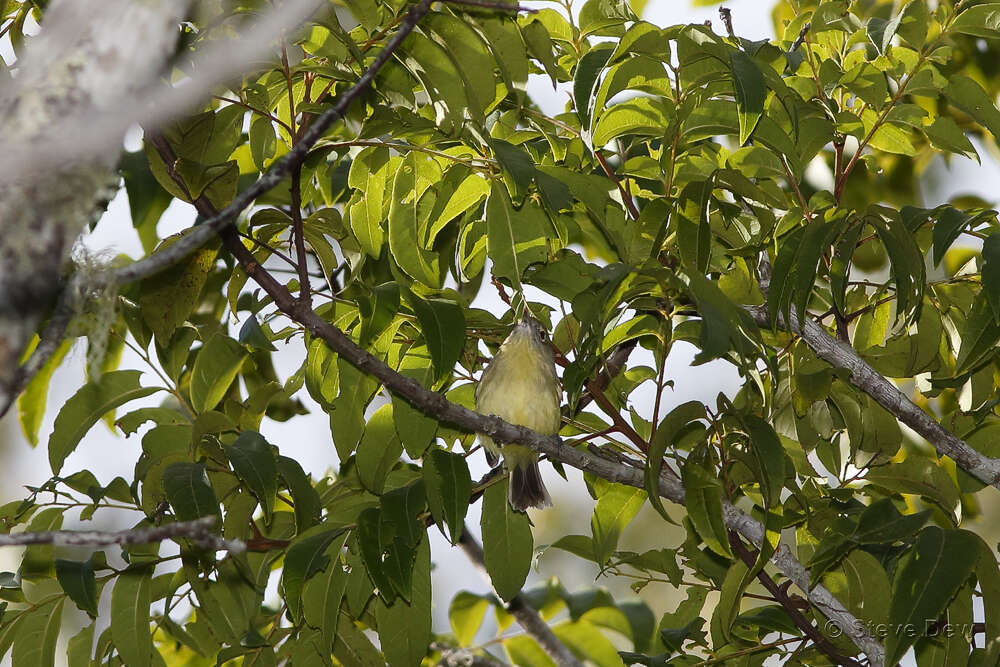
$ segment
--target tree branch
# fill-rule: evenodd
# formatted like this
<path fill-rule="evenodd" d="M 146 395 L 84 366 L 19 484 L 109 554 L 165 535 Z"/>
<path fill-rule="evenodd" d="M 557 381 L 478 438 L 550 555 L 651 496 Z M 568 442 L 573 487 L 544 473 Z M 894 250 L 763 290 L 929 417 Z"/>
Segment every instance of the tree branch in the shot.
<path fill-rule="evenodd" d="M 350 104 L 368 88 L 381 68 L 430 8 L 433 0 L 422 0 L 412 7 L 400 23 L 397 31 L 361 76 L 349 89 L 339 96 L 334 106 L 315 118 L 301 138 L 290 151 L 276 161 L 266 173 L 252 185 L 238 195 L 229 205 L 167 248 L 142 260 L 116 270 L 112 274 L 112 279 L 119 283 L 127 283 L 150 276 L 179 261 L 212 238 L 231 223 L 237 216 L 257 198 L 277 185 L 297 167 L 302 164 L 309 151 L 334 122 L 342 118 Z"/>
<path fill-rule="evenodd" d="M 291 174 L 290 196 L 291 204 L 292 232 L 294 239 L 298 269 L 300 299 L 307 304 L 311 301 L 311 287 L 308 274 L 308 259 L 305 246 L 305 237 L 301 206 L 301 191 L 300 187 L 301 173 L 301 164 L 295 166 Z"/>
<path fill-rule="evenodd" d="M 872 368 L 852 347 L 833 338 L 825 329 L 810 318 L 805 318 L 803 322 L 793 308 L 787 322 L 783 314 L 779 314 L 778 321 L 779 326 L 800 336 L 816 354 L 836 368 L 843 368 L 850 371 L 850 383 L 870 396 L 899 420 L 914 430 L 933 446 L 939 454 L 948 456 L 961 468 L 984 483 L 1000 489 L 1000 460 L 986 457 L 940 425 L 937 421 L 917 406 L 890 381 Z M 770 328 L 769 312 L 767 306 L 744 306 L 759 326 Z"/>
<path fill-rule="evenodd" d="M 441 394 L 429 390 L 415 380 L 400 375 L 380 360 L 358 346 L 339 329 L 296 300 L 286 289 L 258 264 L 232 229 L 222 233 L 224 245 L 232 252 L 243 268 L 270 296 L 279 310 L 306 328 L 311 334 L 324 340 L 330 348 L 361 371 L 376 378 L 394 393 L 404 398 L 419 410 L 440 420 L 486 435 L 501 443 L 515 443 L 529 446 L 553 459 L 613 482 L 645 489 L 643 470 L 625 466 L 564 445 L 558 436 L 545 436 L 526 428 L 508 423 L 495 416 L 486 416 L 449 401 Z M 868 657 L 872 667 L 881 667 L 885 657 L 881 645 L 853 615 L 822 585 L 810 588 L 809 572 L 792 554 L 787 546 L 781 545 L 771 559 L 780 571 L 806 593 L 810 601 L 821 609 Z M 723 506 L 725 523 L 759 547 L 764 540 L 764 529 L 759 522 L 726 502 Z M 684 488 L 679 481 L 664 474 L 659 479 L 660 495 L 678 504 L 685 504 Z"/>
<path fill-rule="evenodd" d="M 265 174 L 221 211 L 195 204 L 199 211 L 207 220 L 170 246 L 150 256 L 124 267 L 109 272 L 106 280 L 120 284 L 132 282 L 151 276 L 178 262 L 213 238 L 258 197 L 277 185 L 303 162 L 310 149 L 332 124 L 342 117 L 349 105 L 369 87 L 377 73 L 429 9 L 432 0 L 422 0 L 419 4 L 413 6 L 399 23 L 399 28 L 362 75 L 349 89 L 339 96 L 334 106 L 316 118 L 293 148 L 273 164 Z M 15 371 L 18 377 L 5 381 L 0 371 L 0 416 L 4 415 L 18 395 L 58 347 L 58 343 L 39 347 L 25 365 Z M 69 317 L 53 320 L 43 337 L 47 341 L 60 341 L 69 322 Z M 59 312 L 72 314 L 76 309 L 75 290 L 69 290 L 70 298 Z M 172 167 L 177 158 L 164 155 L 160 152 L 172 175 L 177 177 Z M 16 358 L 6 365 L 12 369 L 16 369 Z"/>
<path fill-rule="evenodd" d="M 548 625 L 534 609 L 523 600 L 520 595 L 516 595 L 506 606 L 507 610 L 530 636 L 535 639 L 548 656 L 560 667 L 583 667 L 583 663 L 556 637 Z M 469 558 L 485 576 L 488 581 L 490 576 L 486 573 L 484 555 L 482 547 L 471 535 L 467 527 L 463 531 L 459 541 L 459 545 Z"/>
<path fill-rule="evenodd" d="M 821 651 L 837 664 L 846 667 L 860 667 L 859 663 L 852 659 L 842 655 L 839 651 L 801 612 L 785 590 L 780 586 L 762 569 L 757 574 L 758 579 L 764 587 L 782 606 L 791 619 L 815 645 Z M 729 531 L 729 540 L 734 553 L 752 569 L 758 555 L 750 552 L 736 533 Z"/>
<path fill-rule="evenodd" d="M 30 532 L 0 535 L 0 547 L 11 546 L 45 545 L 64 546 L 93 546 L 98 547 L 112 545 L 148 544 L 171 539 L 190 539 L 198 546 L 218 551 L 226 551 L 236 554 L 246 551 L 246 546 L 242 541 L 225 539 L 212 532 L 218 520 L 213 515 L 190 521 L 177 522 L 151 528 L 126 530 L 114 532 L 98 531 L 73 531 L 65 530 Z"/>

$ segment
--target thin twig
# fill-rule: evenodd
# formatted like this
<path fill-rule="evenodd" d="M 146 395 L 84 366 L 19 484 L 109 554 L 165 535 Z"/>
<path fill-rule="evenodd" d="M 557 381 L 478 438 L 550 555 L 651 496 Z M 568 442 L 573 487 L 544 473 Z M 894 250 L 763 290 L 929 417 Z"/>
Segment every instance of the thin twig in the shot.
<path fill-rule="evenodd" d="M 718 10 L 722 21 L 729 37 L 736 40 L 736 36 L 734 32 L 732 18 L 732 13 L 730 9 L 725 7 L 720 7 Z"/>
<path fill-rule="evenodd" d="M 859 663 L 853 659 L 843 655 L 801 612 L 796 601 L 771 578 L 762 568 L 757 574 L 758 579 L 764 587 L 781 605 L 796 626 L 808 637 L 813 641 L 817 648 L 837 664 L 846 667 L 860 667 Z M 755 565 L 757 554 L 750 552 L 735 532 L 729 531 L 728 535 L 730 544 L 733 550 L 746 565 L 751 568 Z"/>
<path fill-rule="evenodd" d="M 200 547 L 237 554 L 246 551 L 246 546 L 242 541 L 225 539 L 212 532 L 218 522 L 216 516 L 207 516 L 196 520 L 177 522 L 151 528 L 126 530 L 114 532 L 100 531 L 76 531 L 64 530 L 29 532 L 0 535 L 0 547 L 7 546 L 47 545 L 62 546 L 91 546 L 98 547 L 112 545 L 149 544 L 171 539 L 190 539 Z"/>
<path fill-rule="evenodd" d="M 530 636 L 535 639 L 548 656 L 560 667 L 583 667 L 583 663 L 556 637 L 549 626 L 541 617 L 536 610 L 526 603 L 520 595 L 515 595 L 507 604 L 507 610 Z M 466 526 L 458 543 L 468 557 L 487 578 L 484 553 L 481 545 L 471 536 L 470 532 Z"/>
<path fill-rule="evenodd" d="M 806 22 L 801 29 L 799 34 L 790 47 L 788 53 L 790 55 L 800 48 L 804 41 L 811 27 L 811 22 Z"/>
<path fill-rule="evenodd" d="M 292 225 L 298 268 L 300 299 L 307 304 L 311 302 L 311 286 L 308 274 L 308 260 L 305 245 L 304 223 L 302 218 L 300 181 L 301 177 L 301 165 L 296 165 L 291 174 L 290 195 Z"/>

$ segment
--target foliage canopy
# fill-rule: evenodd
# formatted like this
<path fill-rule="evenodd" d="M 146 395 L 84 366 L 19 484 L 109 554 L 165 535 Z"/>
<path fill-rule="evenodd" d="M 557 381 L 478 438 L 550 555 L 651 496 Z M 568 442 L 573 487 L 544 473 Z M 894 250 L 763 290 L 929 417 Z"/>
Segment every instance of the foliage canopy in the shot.
<path fill-rule="evenodd" d="M 120 169 L 136 232 L 151 257 L 186 235 L 159 239 L 156 224 L 173 198 L 193 203 L 207 220 L 269 170 L 280 176 L 222 236 L 154 275 L 119 287 L 109 336 L 81 315 L 77 326 L 100 356 L 87 382 L 64 406 L 46 406 L 49 379 L 71 343 L 67 341 L 21 394 L 16 407 L 27 439 L 47 445 L 52 477 L 1 510 L 3 530 L 47 531 L 124 506 L 134 510 L 138 527 L 218 515 L 225 537 L 247 543 L 247 552 L 213 552 L 181 539 L 179 564 L 158 544 L 123 547 L 124 567 L 98 551 L 86 561 L 59 559 L 51 546 L 28 547 L 19 572 L 1 580 L 0 653 L 12 650 L 14 665 L 53 664 L 62 613 L 74 605 L 94 619 L 68 642 L 69 664 L 415 665 L 483 651 L 474 638 L 491 609 L 501 632 L 538 609 L 552 633 L 503 634 L 504 659 L 520 665 L 570 664 L 551 644 L 595 665 L 760 663 L 774 655 L 794 664 L 895 664 L 912 646 L 918 664 L 996 664 L 1000 656 L 1000 580 L 995 551 L 976 531 L 982 508 L 1000 483 L 997 344 L 1000 339 L 1000 228 L 990 203 L 970 197 L 923 203 L 917 180 L 937 156 L 971 158 L 996 149 L 1000 3 L 785 1 L 773 8 L 777 42 L 740 39 L 738 13 L 713 25 L 658 27 L 639 19 L 626 0 L 588 0 L 576 16 L 559 4 L 534 12 L 452 3 L 345 0 L 330 4 L 192 114 L 145 134 L 144 150 L 122 155 Z M 597 564 L 604 576 L 672 584 L 685 600 L 658 619 L 640 597 L 614 597 L 605 590 L 567 591 L 558 582 L 522 591 L 535 549 L 529 518 L 507 505 L 504 476 L 473 481 L 467 462 L 479 430 L 499 426 L 448 404 L 472 408 L 475 377 L 525 307 L 551 326 L 565 393 L 564 425 L 548 459 L 586 468 L 586 488 L 596 501 L 589 535 L 567 535 L 551 546 Z M 432 637 L 430 529 L 474 553 L 464 519 L 473 502 L 482 502 L 483 561 L 497 595 L 457 594 L 448 607 L 452 634 Z M 665 360 L 678 340 L 697 347 L 696 363 L 722 358 L 738 368 L 744 383 L 733 397 L 661 410 Z M 259 433 L 262 420 L 288 421 L 304 411 L 303 394 L 328 415 L 338 471 L 308 471 Z M 142 444 L 133 479 L 102 480 L 63 465 L 102 417 Z M 182 78 L 193 55 L 269 7 L 264 1 L 206 1 L 183 27 L 173 78 Z M 619 550 L 621 534 L 647 501 L 687 539 L 642 553 Z M 565 112 L 549 116 L 526 93 L 531 74 L 572 92 Z M 42 18 L 38 2 L 0 1 L 0 20 L 19 51 L 27 17 Z M 297 164 L 281 161 L 346 93 L 355 99 Z M 302 342 L 299 370 L 279 378 L 271 354 L 285 341 Z M 395 35 L 405 37 L 365 90 L 351 87 Z M 469 305 L 483 290 L 498 290 L 511 308 L 498 314 Z M 628 397 L 641 386 L 656 388 L 652 414 L 637 413 Z M 124 344 L 135 348 L 146 367 L 118 368 Z M 103 588 L 110 587 L 110 625 L 96 623 Z M 38 433 L 45 410 L 59 410 L 52 433 Z M 627 360 L 639 346 L 653 365 Z M 154 408 L 130 405 L 148 395 L 160 400 Z"/>

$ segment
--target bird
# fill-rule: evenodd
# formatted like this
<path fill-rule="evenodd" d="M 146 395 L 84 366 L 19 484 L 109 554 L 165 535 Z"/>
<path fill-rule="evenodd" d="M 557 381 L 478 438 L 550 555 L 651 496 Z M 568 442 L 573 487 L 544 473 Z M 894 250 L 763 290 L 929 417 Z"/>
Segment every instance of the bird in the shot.
<path fill-rule="evenodd" d="M 555 368 L 554 352 L 545 327 L 526 310 L 483 373 L 475 393 L 476 409 L 483 414 L 494 415 L 510 423 L 526 427 L 545 435 L 557 434 L 561 423 L 561 391 Z M 539 508 L 549 507 L 553 504 L 542 480 L 538 464 L 538 455 L 532 448 L 507 442 L 501 446 L 482 433 L 480 437 L 491 466 L 496 467 L 501 455 L 509 472 L 509 503 L 516 510 L 523 511 L 530 507 Z"/>

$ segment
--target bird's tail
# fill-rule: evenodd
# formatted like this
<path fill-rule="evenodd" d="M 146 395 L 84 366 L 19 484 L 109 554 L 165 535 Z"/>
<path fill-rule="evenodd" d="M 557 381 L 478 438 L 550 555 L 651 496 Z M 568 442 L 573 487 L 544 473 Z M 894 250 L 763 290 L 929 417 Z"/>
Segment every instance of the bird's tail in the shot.
<path fill-rule="evenodd" d="M 552 502 L 542 480 L 537 459 L 527 460 L 519 458 L 511 462 L 509 458 L 507 463 L 514 463 L 510 467 L 509 496 L 509 502 L 514 509 L 522 511 L 529 507 L 542 508 L 552 506 Z"/>

